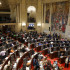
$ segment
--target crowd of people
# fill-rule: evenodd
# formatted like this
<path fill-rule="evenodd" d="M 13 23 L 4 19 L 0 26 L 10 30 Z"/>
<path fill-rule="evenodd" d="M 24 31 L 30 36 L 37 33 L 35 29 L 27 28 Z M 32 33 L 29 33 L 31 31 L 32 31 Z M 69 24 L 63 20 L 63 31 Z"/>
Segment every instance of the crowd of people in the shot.
<path fill-rule="evenodd" d="M 23 44 L 27 43 L 28 48 L 31 49 L 30 47 L 32 43 L 33 45 L 34 43 L 34 48 L 41 46 L 41 51 L 46 48 L 48 49 L 48 54 L 52 54 L 50 53 L 56 51 L 57 51 L 57 47 L 58 49 L 58 57 L 61 58 L 62 56 L 66 56 L 65 63 L 65 67 L 69 67 L 70 58 L 69 54 L 70 56 L 69 52 L 70 52 L 69 48 L 70 49 L 69 45 L 70 46 L 69 42 L 70 44 L 70 41 L 65 38 L 62 38 L 60 34 L 54 33 L 51 35 L 52 34 L 47 34 L 43 32 L 44 33 L 37 33 L 37 31 L 33 32 L 27 32 L 29 33 L 25 32 L 15 33 L 16 32 L 11 32 L 6 35 L 4 35 L 0 34 L 0 44 L 1 48 L 0 53 L 0 64 L 2 64 L 2 59 L 4 62 L 4 60 L 8 55 L 9 53 L 13 53 L 15 51 L 13 47 L 18 44 L 19 44 L 19 42 L 23 43 Z M 59 70 L 58 61 L 54 61 L 53 65 L 52 63 L 51 65 L 51 61 L 48 60 L 46 56 L 46 58 L 44 57 L 43 57 L 42 53 L 37 52 L 40 53 L 36 56 L 37 57 L 33 59 L 33 65 L 35 70 L 39 69 L 38 70 L 42 67 L 41 66 L 40 62 L 44 63 L 42 64 L 43 68 L 43 70 L 49 70 L 54 69 L 55 70 Z M 22 49 L 20 50 L 24 53 L 26 51 L 25 48 L 26 48 L 25 45 L 24 48 L 20 48 Z M 29 58 L 31 58 L 31 55 L 34 54 L 34 49 L 32 49 L 32 53 L 29 54 Z M 7 54 L 7 50 L 8 48 L 12 48 L 10 50 L 9 49 Z M 61 52 L 61 50 L 64 50 L 64 52 Z M 52 51 L 52 47 L 54 50 Z M 24 47 L 23 46 L 23 45 L 20 46 Z"/>

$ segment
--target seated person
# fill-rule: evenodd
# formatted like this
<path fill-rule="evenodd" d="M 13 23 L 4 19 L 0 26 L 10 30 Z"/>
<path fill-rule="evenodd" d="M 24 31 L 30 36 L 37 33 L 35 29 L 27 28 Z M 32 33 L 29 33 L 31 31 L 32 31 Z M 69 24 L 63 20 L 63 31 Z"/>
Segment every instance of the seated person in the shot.
<path fill-rule="evenodd" d="M 44 56 L 40 53 L 39 52 L 38 58 L 40 61 L 43 57 Z"/>
<path fill-rule="evenodd" d="M 10 51 L 12 53 L 14 53 L 14 49 L 12 47 Z"/>
<path fill-rule="evenodd" d="M 52 68 L 51 62 L 49 60 L 47 63 L 47 69 L 45 70 L 51 70 Z"/>
<path fill-rule="evenodd" d="M 58 64 L 53 63 L 53 69 L 55 70 L 59 70 Z"/>
<path fill-rule="evenodd" d="M 16 45 L 20 44 L 19 43 L 17 39 L 16 41 Z"/>
<path fill-rule="evenodd" d="M 34 50 L 32 48 L 31 52 L 32 56 L 34 54 Z"/>
<path fill-rule="evenodd" d="M 43 59 L 43 66 L 45 62 L 46 64 L 47 62 L 47 57 L 46 57 L 44 58 Z"/>
<path fill-rule="evenodd" d="M 6 56 L 6 50 L 4 50 L 6 49 L 2 50 L 0 54 L 1 54 L 3 60 Z"/>
<path fill-rule="evenodd" d="M 19 55 L 18 57 L 17 55 L 17 57 L 16 62 L 17 64 L 20 59 Z"/>
<path fill-rule="evenodd" d="M 35 70 L 39 70 L 40 69 L 38 59 L 36 59 L 35 64 Z"/>
<path fill-rule="evenodd" d="M 35 47 L 38 47 L 38 43 L 37 44 L 36 42 Z"/>
<path fill-rule="evenodd" d="M 60 53 L 60 54 L 61 59 L 64 55 L 64 53 Z"/>
<path fill-rule="evenodd" d="M 37 45 L 41 46 L 44 44 L 40 43 Z"/>
<path fill-rule="evenodd" d="M 28 43 L 28 47 L 30 50 L 30 43 Z"/>
<path fill-rule="evenodd" d="M 50 47 L 53 47 L 53 42 L 51 42 Z"/>
<path fill-rule="evenodd" d="M 35 66 L 36 62 L 35 64 L 36 59 L 34 57 L 33 62 L 33 66 Z"/>

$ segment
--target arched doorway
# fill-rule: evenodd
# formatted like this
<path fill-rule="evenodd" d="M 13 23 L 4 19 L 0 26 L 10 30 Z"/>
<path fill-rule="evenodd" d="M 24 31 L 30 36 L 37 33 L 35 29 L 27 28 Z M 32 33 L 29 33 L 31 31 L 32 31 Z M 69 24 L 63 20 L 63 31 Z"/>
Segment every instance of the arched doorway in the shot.
<path fill-rule="evenodd" d="M 35 25 L 36 21 L 36 8 L 33 6 L 29 6 L 27 9 L 27 24 L 28 22 L 27 27 L 28 31 L 34 31 L 36 27 L 36 23 Z"/>
<path fill-rule="evenodd" d="M 35 23 L 36 21 L 36 8 L 33 6 L 29 6 L 27 9 L 27 19 L 28 23 Z"/>

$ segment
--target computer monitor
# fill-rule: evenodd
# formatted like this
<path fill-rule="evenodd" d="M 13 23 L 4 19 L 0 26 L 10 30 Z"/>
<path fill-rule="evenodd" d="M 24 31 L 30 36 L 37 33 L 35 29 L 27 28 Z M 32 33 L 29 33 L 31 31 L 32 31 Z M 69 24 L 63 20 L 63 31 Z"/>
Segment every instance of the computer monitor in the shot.
<path fill-rule="evenodd" d="M 29 23 L 28 28 L 29 29 L 36 29 L 34 27 L 34 23 Z"/>

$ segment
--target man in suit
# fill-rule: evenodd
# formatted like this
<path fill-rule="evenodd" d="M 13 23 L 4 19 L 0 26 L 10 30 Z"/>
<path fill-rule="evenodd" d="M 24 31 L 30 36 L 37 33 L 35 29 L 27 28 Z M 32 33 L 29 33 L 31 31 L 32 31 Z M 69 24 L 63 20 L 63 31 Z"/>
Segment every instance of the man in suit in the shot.
<path fill-rule="evenodd" d="M 48 61 L 47 64 L 47 70 L 51 70 L 52 68 L 52 66 L 50 61 Z"/>
<path fill-rule="evenodd" d="M 27 57 L 23 59 L 23 64 L 24 62 L 23 66 L 23 70 L 26 70 L 27 58 Z"/>

